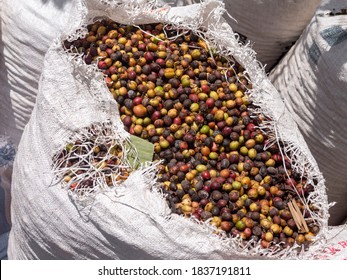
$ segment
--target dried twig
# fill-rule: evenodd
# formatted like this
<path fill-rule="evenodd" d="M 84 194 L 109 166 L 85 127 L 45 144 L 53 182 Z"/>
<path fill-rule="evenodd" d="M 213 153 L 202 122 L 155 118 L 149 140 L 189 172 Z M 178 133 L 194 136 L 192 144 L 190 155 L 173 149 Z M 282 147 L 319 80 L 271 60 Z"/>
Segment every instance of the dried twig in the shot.
<path fill-rule="evenodd" d="M 300 210 L 300 209 L 295 200 L 291 200 L 288 204 L 289 209 L 298 228 L 298 232 L 301 233 L 305 233 L 309 232 L 309 230 L 305 220 Z"/>

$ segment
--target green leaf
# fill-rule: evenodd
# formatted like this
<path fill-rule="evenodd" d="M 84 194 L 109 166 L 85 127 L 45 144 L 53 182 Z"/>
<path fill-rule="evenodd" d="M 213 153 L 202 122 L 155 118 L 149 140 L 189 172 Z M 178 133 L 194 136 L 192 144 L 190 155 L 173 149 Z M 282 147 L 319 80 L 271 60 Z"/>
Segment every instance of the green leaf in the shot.
<path fill-rule="evenodd" d="M 138 162 L 135 163 L 135 158 L 129 158 L 129 160 L 133 165 L 137 169 L 140 163 L 151 162 L 153 159 L 154 149 L 154 145 L 148 141 L 138 137 L 131 135 L 130 137 L 130 141 L 135 148 L 136 148 L 138 155 Z"/>

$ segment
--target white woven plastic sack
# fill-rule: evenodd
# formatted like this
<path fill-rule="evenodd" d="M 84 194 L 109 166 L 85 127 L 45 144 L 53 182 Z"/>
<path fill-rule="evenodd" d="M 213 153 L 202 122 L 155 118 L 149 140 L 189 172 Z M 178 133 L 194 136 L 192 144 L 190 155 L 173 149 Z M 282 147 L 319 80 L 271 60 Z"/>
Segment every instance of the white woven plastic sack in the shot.
<path fill-rule="evenodd" d="M 25 126 L 29 120 L 31 113 L 33 109 L 38 91 L 38 82 L 43 68 L 44 56 L 52 42 L 63 29 L 67 21 L 67 16 L 73 1 L 69 0 L 51 0 L 47 1 L 41 0 L 12 1 L 8 0 L 0 0 L 0 7 L 0 108 L 0 134 L 13 149 L 18 145 Z M 7 167 L 5 172 L 5 167 L 0 165 L 0 206 L 0 234 L 9 230 L 10 220 L 10 208 L 12 167 Z M 5 244 L 5 238 L 9 235 L 3 235 L 3 240 L 2 244 Z M 0 138 L 0 147 L 6 147 L 2 145 Z"/>
<path fill-rule="evenodd" d="M 257 54 L 257 58 L 264 66 L 266 63 L 266 71 L 270 70 L 289 49 L 299 37 L 311 19 L 321 0 L 226 0 L 225 5 L 228 12 L 236 21 L 224 16 L 234 31 L 240 33 L 246 41 L 251 41 Z"/>
<path fill-rule="evenodd" d="M 338 226 L 330 227 L 329 226 L 328 241 L 328 242 L 324 249 L 322 254 L 317 256 L 318 259 L 339 260 L 347 260 L 347 224 L 346 224 Z"/>
<path fill-rule="evenodd" d="M 322 1 L 314 17 L 297 43 L 274 70 L 270 73 L 270 79 L 274 84 L 299 127 L 326 180 L 329 201 L 338 202 L 331 209 L 330 225 L 340 225 L 347 217 L 347 183 L 346 178 L 347 168 L 345 160 L 347 156 L 347 113 L 346 109 L 347 103 L 347 14 L 340 14 L 342 9 L 347 9 L 347 1 L 339 0 Z"/>
<path fill-rule="evenodd" d="M 38 83 L 43 67 L 44 56 L 52 42 L 63 29 L 67 21 L 67 16 L 71 8 L 73 0 L 51 0 L 47 1 L 41 0 L 12 1 L 8 0 L 2 0 L 0 9 L 0 27 L 1 31 L 0 50 L 0 96 L 1 100 L 0 105 L 0 133 L 10 137 L 12 142 L 16 145 L 19 143 L 24 127 L 29 120 L 36 98 L 38 90 Z"/>
<path fill-rule="evenodd" d="M 220 1 L 208 1 L 188 7 L 155 9 L 155 3 L 146 1 L 105 1 L 89 0 L 71 10 L 73 23 L 63 36 L 53 44 L 47 53 L 35 108 L 21 140 L 14 166 L 12 213 L 12 226 L 8 251 L 10 259 L 238 259 L 261 258 L 313 258 L 326 242 L 328 206 L 323 178 L 297 127 L 286 110 L 278 94 L 259 65 L 252 50 L 239 44 L 229 26 L 220 21 L 224 12 L 223 5 Z M 119 119 L 117 105 L 110 94 L 101 73 L 83 63 L 81 59 L 65 52 L 60 42 L 68 37 L 72 40 L 85 31 L 84 27 L 96 17 L 106 16 L 118 22 L 129 24 L 160 22 L 174 23 L 179 26 L 196 30 L 201 27 L 206 27 L 206 36 L 213 47 L 222 49 L 225 55 L 232 54 L 247 70 L 253 85 L 252 98 L 273 121 L 265 124 L 271 128 L 274 141 L 281 139 L 286 144 L 283 153 L 291 152 L 295 171 L 306 174 L 310 184 L 315 185 L 315 191 L 308 197 L 306 202 L 315 205 L 320 211 L 312 214 L 321 230 L 309 250 L 297 256 L 294 250 L 266 251 L 258 246 L 254 248 L 243 247 L 238 239 L 224 238 L 213 233 L 214 229 L 207 224 L 198 224 L 194 221 L 171 213 L 155 181 L 156 175 L 154 166 L 144 167 L 131 174 L 121 187 L 105 188 L 101 180 L 94 195 L 85 200 L 80 199 L 56 183 L 53 158 L 56 153 L 65 147 L 71 138 L 77 139 L 86 132 L 84 128 L 93 125 L 100 129 L 109 128 L 114 131 L 111 137 L 120 142 L 128 137 Z"/>

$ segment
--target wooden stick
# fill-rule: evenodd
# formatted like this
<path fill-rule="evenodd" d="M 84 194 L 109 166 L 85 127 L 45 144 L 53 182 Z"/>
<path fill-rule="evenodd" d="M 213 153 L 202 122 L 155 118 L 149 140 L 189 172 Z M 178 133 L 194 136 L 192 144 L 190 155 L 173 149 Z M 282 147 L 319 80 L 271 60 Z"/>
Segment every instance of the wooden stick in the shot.
<path fill-rule="evenodd" d="M 288 204 L 289 208 L 290 211 L 292 215 L 296 225 L 298 227 L 298 231 L 301 232 L 302 230 L 301 224 L 300 222 L 300 218 L 299 218 L 293 205 L 292 204 L 291 200 Z"/>
<path fill-rule="evenodd" d="M 292 200 L 292 202 L 297 211 L 298 214 L 299 212 L 300 221 L 301 219 L 301 224 L 303 225 L 305 232 L 309 232 L 309 230 L 305 220 L 302 214 L 300 209 L 295 200 Z"/>
<path fill-rule="evenodd" d="M 303 216 L 299 207 L 294 199 L 288 203 L 288 205 L 289 209 L 298 228 L 299 233 L 305 233 L 309 232 L 309 230 L 306 222 Z"/>

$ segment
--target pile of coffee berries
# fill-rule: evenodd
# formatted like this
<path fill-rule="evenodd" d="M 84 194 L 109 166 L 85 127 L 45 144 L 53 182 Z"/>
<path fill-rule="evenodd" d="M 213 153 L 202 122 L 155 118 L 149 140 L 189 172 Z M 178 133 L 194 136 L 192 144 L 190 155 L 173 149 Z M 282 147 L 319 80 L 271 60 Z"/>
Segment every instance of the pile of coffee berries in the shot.
<path fill-rule="evenodd" d="M 54 158 L 55 168 L 59 173 L 58 177 L 61 178 L 65 186 L 70 190 L 78 193 L 82 195 L 95 192 L 97 186 L 104 185 L 110 187 L 118 185 L 127 179 L 132 170 L 131 166 L 125 158 L 124 150 L 120 144 L 115 144 L 113 139 L 104 139 L 110 136 L 103 137 L 101 130 L 92 129 L 83 137 L 67 144 L 63 150 L 56 154 Z"/>
<path fill-rule="evenodd" d="M 308 244 L 319 229 L 310 215 L 310 211 L 318 211 L 311 205 L 305 205 L 300 198 L 307 196 L 314 189 L 303 176 L 292 171 L 290 159 L 280 153 L 282 142 L 270 144 L 268 135 L 258 128 L 265 116 L 253 114 L 255 107 L 246 93 L 252 86 L 241 65 L 234 61 L 232 57 L 226 58 L 215 53 L 209 49 L 204 39 L 187 30 L 178 30 L 169 25 L 152 24 L 136 27 L 119 24 L 110 20 L 104 20 L 88 26 L 88 33 L 84 38 L 71 42 L 65 41 L 65 47 L 74 52 L 82 53 L 86 64 L 97 63 L 98 68 L 106 75 L 106 82 L 112 95 L 119 105 L 120 116 L 126 130 L 131 134 L 146 139 L 154 144 L 154 160 L 163 160 L 158 180 L 167 196 L 167 201 L 173 212 L 208 222 L 231 237 L 239 235 L 246 241 L 253 240 L 261 243 L 261 247 L 270 247 L 274 244 L 285 247 L 297 244 Z M 298 228 L 293 215 L 288 206 L 289 201 L 295 201 L 308 226 L 308 231 L 304 232 Z"/>

